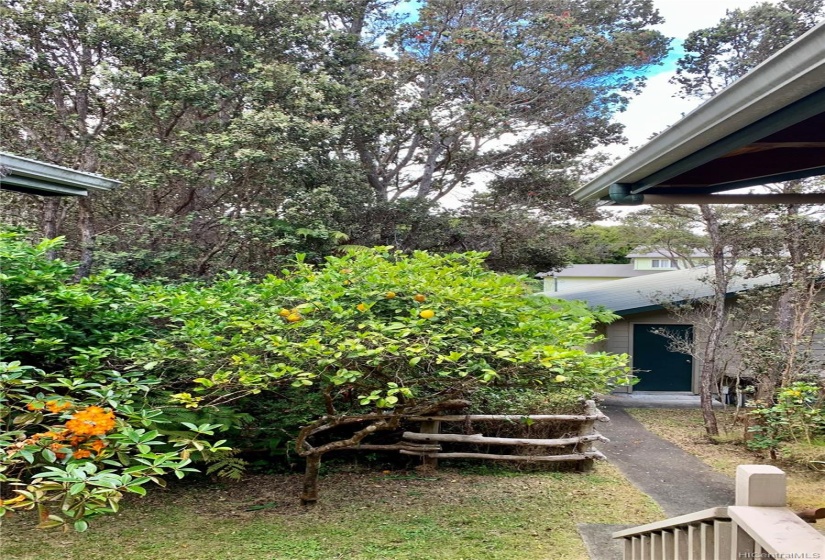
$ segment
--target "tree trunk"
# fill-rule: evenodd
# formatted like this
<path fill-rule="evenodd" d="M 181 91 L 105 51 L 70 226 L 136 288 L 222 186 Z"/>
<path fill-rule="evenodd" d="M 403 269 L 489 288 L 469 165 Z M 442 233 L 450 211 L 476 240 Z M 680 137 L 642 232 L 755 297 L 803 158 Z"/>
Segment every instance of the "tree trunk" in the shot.
<path fill-rule="evenodd" d="M 700 377 L 700 400 L 705 429 L 708 435 L 715 436 L 719 434 L 717 421 L 713 407 L 713 389 L 715 385 L 716 356 L 718 347 L 722 337 L 726 319 L 725 301 L 728 285 L 728 279 L 724 251 L 724 243 L 721 235 L 718 217 L 709 205 L 700 205 L 700 210 L 710 238 L 715 273 L 714 284 L 714 291 L 711 314 L 711 327 L 708 334 L 702 358 L 702 367 Z"/>
<path fill-rule="evenodd" d="M 80 231 L 80 245 L 81 249 L 80 264 L 75 274 L 75 281 L 88 277 L 91 273 L 95 244 L 95 236 L 93 216 L 91 206 L 89 201 L 86 197 L 82 197 L 79 203 L 79 215 L 78 220 Z"/>
<path fill-rule="evenodd" d="M 321 459 L 321 454 L 312 454 L 305 457 L 306 463 L 306 467 L 303 484 L 303 492 L 301 498 L 301 504 L 306 506 L 315 504 L 318 500 L 318 482 Z"/>
<path fill-rule="evenodd" d="M 42 214 L 40 222 L 41 224 L 41 232 L 44 238 L 51 239 L 58 237 L 61 223 L 61 217 L 62 197 L 49 197 L 44 200 Z M 46 255 L 49 260 L 53 260 L 56 256 L 55 251 L 49 250 Z"/>

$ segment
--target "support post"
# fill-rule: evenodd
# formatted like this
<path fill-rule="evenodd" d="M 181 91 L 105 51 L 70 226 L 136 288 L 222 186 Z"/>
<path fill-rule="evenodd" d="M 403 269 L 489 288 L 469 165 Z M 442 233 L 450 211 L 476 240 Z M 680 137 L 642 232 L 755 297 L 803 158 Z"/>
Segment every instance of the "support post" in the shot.
<path fill-rule="evenodd" d="M 594 428 L 595 420 L 586 420 L 581 423 L 578 436 L 591 436 L 594 432 Z M 586 458 L 578 462 L 577 469 L 580 472 L 589 472 L 593 470 L 594 462 L 593 458 Z M 594 400 L 586 400 L 584 415 L 595 417 L 598 411 Z M 592 441 L 584 441 L 578 444 L 576 451 L 583 453 L 592 451 L 593 445 Z"/>
<path fill-rule="evenodd" d="M 436 434 L 440 433 L 440 421 L 427 420 L 420 423 L 420 433 L 425 434 Z M 424 455 L 423 457 L 422 468 L 427 469 L 436 470 L 438 466 L 438 461 L 437 457 Z"/>

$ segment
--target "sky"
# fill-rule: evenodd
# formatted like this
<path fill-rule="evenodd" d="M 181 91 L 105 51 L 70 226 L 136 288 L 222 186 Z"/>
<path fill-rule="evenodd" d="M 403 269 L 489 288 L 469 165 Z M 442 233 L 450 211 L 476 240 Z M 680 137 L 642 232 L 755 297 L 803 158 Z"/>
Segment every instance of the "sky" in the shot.
<path fill-rule="evenodd" d="M 725 14 L 727 10 L 744 9 L 764 1 L 777 4 L 778 0 L 653 0 L 654 5 L 666 22 L 655 27 L 666 36 L 674 38 L 672 45 L 673 51 L 664 66 L 654 67 L 649 74 L 647 84 L 642 94 L 633 99 L 625 112 L 616 115 L 616 120 L 625 125 L 625 135 L 628 139 L 628 144 L 610 148 L 610 153 L 620 156 L 628 155 L 634 147 L 643 145 L 651 135 L 661 131 L 677 121 L 700 104 L 698 99 L 683 100 L 674 96 L 678 88 L 668 82 L 675 72 L 675 62 L 681 52 L 680 45 L 691 31 L 715 25 Z"/>

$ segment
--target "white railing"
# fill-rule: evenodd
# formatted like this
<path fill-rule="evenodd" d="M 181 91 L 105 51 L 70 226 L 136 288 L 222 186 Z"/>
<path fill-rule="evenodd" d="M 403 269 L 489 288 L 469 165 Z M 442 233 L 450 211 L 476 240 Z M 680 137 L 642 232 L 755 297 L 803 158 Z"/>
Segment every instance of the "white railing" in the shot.
<path fill-rule="evenodd" d="M 739 465 L 736 476 L 736 502 L 734 506 L 713 508 L 613 533 L 613 538 L 622 539 L 624 560 L 740 560 L 766 558 L 799 559 L 825 559 L 825 537 L 810 526 L 786 506 L 786 484 L 785 473 L 776 467 L 763 465 Z"/>

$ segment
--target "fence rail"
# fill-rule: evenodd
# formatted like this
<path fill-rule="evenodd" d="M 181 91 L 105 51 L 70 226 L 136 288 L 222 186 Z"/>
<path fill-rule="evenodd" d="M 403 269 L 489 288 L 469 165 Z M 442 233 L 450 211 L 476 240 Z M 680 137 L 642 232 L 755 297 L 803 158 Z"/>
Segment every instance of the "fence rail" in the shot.
<path fill-rule="evenodd" d="M 421 456 L 426 466 L 435 468 L 439 458 L 458 458 L 465 459 L 548 462 L 579 462 L 579 470 L 590 470 L 594 460 L 604 459 L 604 455 L 593 449 L 593 443 L 597 441 L 607 442 L 609 440 L 594 430 L 596 421 L 609 421 L 609 418 L 599 411 L 594 401 L 586 401 L 584 414 L 572 415 L 453 415 L 412 417 L 408 420 L 421 422 L 421 432 L 404 432 L 402 442 L 409 444 L 438 445 L 442 443 L 454 444 L 549 448 L 570 448 L 567 453 L 552 455 L 523 455 L 453 451 L 444 452 L 421 449 L 400 449 L 401 454 Z M 505 422 L 522 421 L 526 419 L 534 423 L 541 422 L 562 422 L 579 423 L 574 436 L 549 439 L 527 438 L 489 437 L 482 434 L 440 434 L 441 422 L 461 422 L 484 421 Z"/>

